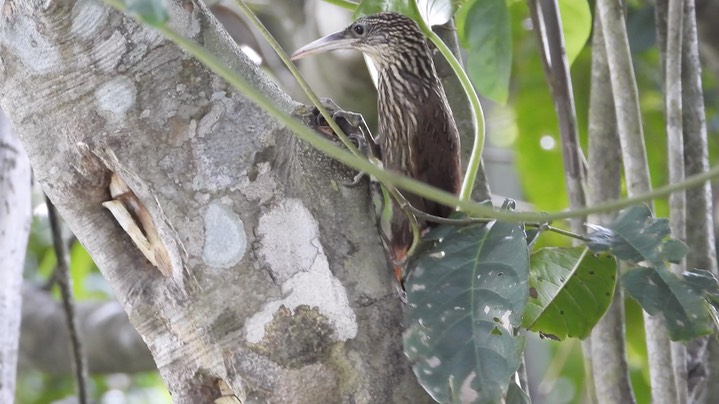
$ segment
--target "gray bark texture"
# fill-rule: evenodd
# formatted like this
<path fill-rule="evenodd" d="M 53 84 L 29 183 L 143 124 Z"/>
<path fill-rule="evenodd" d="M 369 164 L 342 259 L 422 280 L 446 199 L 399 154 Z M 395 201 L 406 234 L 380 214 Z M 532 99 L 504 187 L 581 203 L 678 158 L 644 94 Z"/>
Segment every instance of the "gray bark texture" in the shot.
<path fill-rule="evenodd" d="M 628 196 L 632 197 L 650 191 L 651 185 L 639 107 L 639 97 L 629 48 L 622 2 L 614 0 L 597 0 L 597 13 L 602 27 L 612 88 L 622 90 L 614 92 L 614 101 L 617 126 L 622 153 L 622 159 Z M 659 316 L 651 316 L 644 311 L 644 321 L 650 373 L 652 396 L 652 403 L 676 403 L 676 392 L 668 332 Z"/>
<path fill-rule="evenodd" d="M 621 159 L 614 102 L 602 26 L 599 20 L 595 18 L 592 42 L 592 61 L 588 132 L 589 138 L 587 188 L 587 203 L 591 205 L 620 198 L 621 165 L 615 163 Z M 602 404 L 627 404 L 636 402 L 630 381 L 625 342 L 625 326 L 623 289 L 617 284 L 612 302 L 607 312 L 594 328 L 591 335 L 592 372 L 596 395 L 596 402 Z M 611 225 L 615 217 L 614 212 L 589 216 L 589 221 L 603 226 Z"/>
<path fill-rule="evenodd" d="M 265 113 L 153 30 L 93 0 L 63 1 L 23 0 L 3 5 L 5 18 L 0 21 L 0 105 L 6 110 L 27 150 L 37 179 L 105 276 L 133 324 L 147 344 L 176 403 L 210 402 L 221 396 L 220 386 L 227 386 L 241 401 L 290 402 L 428 402 L 401 351 L 401 305 L 390 283 L 391 274 L 377 235 L 367 187 L 347 188 L 337 184 L 354 173 L 298 141 Z M 309 110 L 292 101 L 241 54 L 202 3 L 185 1 L 167 3 L 171 27 L 206 47 L 286 111 L 308 120 Z M 150 264 L 102 204 L 111 198 L 107 185 L 112 175 L 120 177 L 147 211 L 170 261 L 170 276 L 166 277 Z"/>
<path fill-rule="evenodd" d="M 9 403 L 14 401 L 22 300 L 20 291 L 26 247 L 30 230 L 31 209 L 30 192 L 31 181 L 30 176 L 30 164 L 19 141 L 13 133 L 6 117 L 0 111 L 0 402 Z"/>

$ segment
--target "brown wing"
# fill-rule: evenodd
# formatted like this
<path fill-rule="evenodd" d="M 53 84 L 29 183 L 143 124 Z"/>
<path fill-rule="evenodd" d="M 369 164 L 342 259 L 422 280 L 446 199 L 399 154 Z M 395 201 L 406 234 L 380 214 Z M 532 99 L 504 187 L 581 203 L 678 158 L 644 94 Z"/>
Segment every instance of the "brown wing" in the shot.
<path fill-rule="evenodd" d="M 462 179 L 459 134 L 441 85 L 431 91 L 429 102 L 423 104 L 422 108 L 417 115 L 417 135 L 414 139 L 413 177 L 419 180 L 449 192 L 456 194 L 460 193 Z M 431 214 L 444 217 L 448 216 L 455 209 L 427 200 L 423 200 L 424 211 Z"/>

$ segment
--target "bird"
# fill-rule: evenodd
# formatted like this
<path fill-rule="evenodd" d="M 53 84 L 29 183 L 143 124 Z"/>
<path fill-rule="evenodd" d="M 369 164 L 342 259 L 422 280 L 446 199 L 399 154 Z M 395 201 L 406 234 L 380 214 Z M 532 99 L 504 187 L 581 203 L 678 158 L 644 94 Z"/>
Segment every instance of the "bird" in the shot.
<path fill-rule="evenodd" d="M 348 49 L 358 50 L 369 57 L 377 69 L 378 113 L 379 126 L 377 140 L 380 147 L 381 161 L 384 168 L 423 182 L 456 195 L 460 192 L 462 180 L 459 133 L 442 84 L 437 74 L 429 46 L 418 24 L 410 18 L 395 12 L 382 12 L 359 18 L 344 29 L 318 39 L 298 49 L 290 58 L 296 60 L 306 56 L 333 50 Z M 389 255 L 395 266 L 395 277 L 402 283 L 402 268 L 413 240 L 410 218 L 400 208 L 397 202 L 393 201 L 388 240 Z M 447 217 L 456 209 L 407 192 L 402 192 L 402 196 L 415 208 L 432 216 Z M 428 221 L 418 221 L 423 232 L 435 224 Z"/>

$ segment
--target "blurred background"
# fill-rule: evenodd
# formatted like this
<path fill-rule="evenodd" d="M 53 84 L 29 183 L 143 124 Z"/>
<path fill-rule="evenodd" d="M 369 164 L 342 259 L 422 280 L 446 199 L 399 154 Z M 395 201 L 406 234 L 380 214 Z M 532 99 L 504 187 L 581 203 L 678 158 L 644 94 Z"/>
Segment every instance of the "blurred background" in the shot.
<path fill-rule="evenodd" d="M 526 2 L 521 0 L 507 0 L 512 24 L 512 67 L 508 102 L 502 106 L 483 99 L 488 131 L 487 144 L 483 156 L 492 192 L 521 202 L 520 207 L 554 211 L 566 209 L 567 201 L 556 116 L 539 57 Z M 66 241 L 71 253 L 71 275 L 77 300 L 80 327 L 84 335 L 91 372 L 90 395 L 99 403 L 163 403 L 171 401 L 146 347 L 130 325 L 125 314 L 85 250 L 70 236 Z M 40 190 L 36 189 L 32 229 L 26 257 L 22 329 L 16 403 L 72 402 L 74 387 L 64 319 L 53 278 L 56 263 L 47 217 L 47 210 Z M 655 186 L 666 184 L 666 148 L 658 54 L 655 44 L 654 9 L 651 1 L 627 0 L 627 25 L 639 89 L 652 181 Z M 376 130 L 376 93 L 364 61 L 357 52 L 336 52 L 305 59 L 298 65 L 318 96 L 332 98 L 342 109 L 362 113 L 371 129 Z M 532 334 L 527 351 L 527 366 L 532 397 L 535 403 L 578 403 L 584 401 L 583 367 L 579 340 L 569 340 L 560 343 L 542 340 Z M 288 53 L 318 37 L 345 27 L 351 20 L 350 12 L 319 0 L 255 0 L 248 2 Z M 709 142 L 712 165 L 719 163 L 719 24 L 719 2 L 712 0 L 696 0 Z M 307 100 L 279 59 L 229 0 L 209 0 L 212 10 L 237 42 L 284 89 L 300 102 Z M 639 403 L 649 403 L 647 360 L 641 312 L 637 304 L 629 298 L 626 303 L 628 355 L 636 398 Z M 571 70 L 581 139 L 586 145 L 586 136 L 591 56 L 590 39 L 573 62 Z M 549 233 L 540 238 L 537 246 L 568 244 L 568 239 Z M 667 201 L 656 201 L 657 216 L 667 216 Z M 471 146 L 471 139 L 463 138 L 464 145 Z"/>

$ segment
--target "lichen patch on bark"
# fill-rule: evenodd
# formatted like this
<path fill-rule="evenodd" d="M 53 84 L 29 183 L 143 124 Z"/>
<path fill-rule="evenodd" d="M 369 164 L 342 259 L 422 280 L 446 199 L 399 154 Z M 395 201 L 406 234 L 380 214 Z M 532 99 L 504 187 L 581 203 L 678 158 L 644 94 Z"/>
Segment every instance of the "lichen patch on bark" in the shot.
<path fill-rule="evenodd" d="M 247 340 L 253 343 L 259 343 L 265 336 L 265 325 L 271 321 L 276 311 L 283 305 L 292 310 L 301 305 L 316 307 L 323 316 L 327 317 L 336 331 L 334 336 L 338 340 L 345 340 L 356 337 L 357 331 L 356 316 L 349 304 L 346 289 L 330 270 L 328 260 L 320 240 L 318 224 L 316 220 L 299 199 L 286 199 L 261 216 L 257 231 L 260 241 L 260 253 L 274 280 L 281 286 L 284 298 L 266 303 L 262 310 L 247 320 L 245 324 Z"/>
<path fill-rule="evenodd" d="M 111 122 L 122 122 L 127 112 L 135 103 L 137 90 L 132 82 L 123 76 L 118 76 L 100 86 L 95 92 L 95 96 L 98 103 L 99 113 Z"/>
<path fill-rule="evenodd" d="M 243 223 L 239 215 L 233 211 L 230 207 L 218 202 L 213 202 L 203 214 L 205 233 L 205 239 L 202 257 L 205 263 L 213 267 L 220 268 L 228 268 L 233 266 L 239 262 L 245 254 L 247 246 L 247 238 L 244 229 Z"/>

